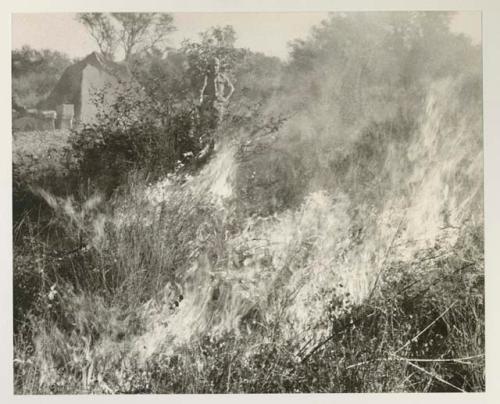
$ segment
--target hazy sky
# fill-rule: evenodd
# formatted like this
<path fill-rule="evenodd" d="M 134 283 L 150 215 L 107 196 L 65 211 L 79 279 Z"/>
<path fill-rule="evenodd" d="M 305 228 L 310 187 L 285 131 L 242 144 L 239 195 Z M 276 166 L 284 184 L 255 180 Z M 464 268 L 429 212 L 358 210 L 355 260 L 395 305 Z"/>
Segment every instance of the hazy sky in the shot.
<path fill-rule="evenodd" d="M 291 13 L 173 13 L 175 25 L 178 29 L 171 37 L 171 46 L 177 46 L 185 38 L 196 39 L 198 33 L 214 25 L 231 25 L 235 28 L 238 38 L 236 45 L 240 47 L 244 47 L 267 54 L 285 58 L 288 52 L 287 42 L 293 39 L 306 37 L 311 27 L 326 17 L 327 13 L 320 12 L 314 13 Z M 48 48 L 64 52 L 73 57 L 82 57 L 97 49 L 95 43 L 82 25 L 75 21 L 75 14 L 69 13 L 49 13 L 45 14 L 12 14 L 12 48 L 18 48 L 26 44 L 36 48 Z M 451 26 L 453 31 L 462 32 L 468 35 L 478 44 L 481 40 L 481 17 L 479 12 L 461 12 L 455 16 Z"/>

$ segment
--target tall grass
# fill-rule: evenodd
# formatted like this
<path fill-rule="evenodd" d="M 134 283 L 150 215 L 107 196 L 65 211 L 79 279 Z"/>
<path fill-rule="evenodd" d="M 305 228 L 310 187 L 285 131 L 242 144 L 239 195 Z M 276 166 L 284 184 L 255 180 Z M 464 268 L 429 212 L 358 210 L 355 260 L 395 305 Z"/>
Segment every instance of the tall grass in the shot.
<path fill-rule="evenodd" d="M 244 124 L 234 118 L 218 129 L 216 152 L 200 170 L 179 170 L 151 182 L 139 172 L 131 173 L 110 199 L 98 193 L 83 198 L 59 196 L 40 188 L 31 189 L 53 212 L 49 220 L 30 217 L 18 223 L 15 262 L 16 305 L 15 388 L 17 393 L 173 393 L 291 392 L 484 391 L 484 291 L 481 84 L 476 73 L 421 81 L 411 89 L 393 81 L 385 89 L 361 75 L 362 82 L 349 87 L 353 63 L 365 55 L 357 49 L 345 55 L 348 64 L 331 67 L 338 74 L 329 78 L 320 52 L 310 73 L 290 71 L 284 80 L 300 77 L 292 91 L 273 94 L 259 117 Z M 348 106 L 338 102 L 346 95 Z"/>

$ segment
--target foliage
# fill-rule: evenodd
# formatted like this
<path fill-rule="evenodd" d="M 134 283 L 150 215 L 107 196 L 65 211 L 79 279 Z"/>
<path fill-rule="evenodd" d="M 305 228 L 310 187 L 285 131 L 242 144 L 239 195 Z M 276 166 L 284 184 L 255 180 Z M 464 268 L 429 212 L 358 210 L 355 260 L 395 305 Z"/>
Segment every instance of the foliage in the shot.
<path fill-rule="evenodd" d="M 76 19 L 85 26 L 97 44 L 101 53 L 108 58 L 112 60 L 118 46 L 118 35 L 110 19 L 103 13 L 79 13 Z"/>
<path fill-rule="evenodd" d="M 173 25 L 173 19 L 171 15 L 164 13 L 112 13 L 113 17 L 123 26 L 120 37 L 125 54 L 125 60 L 128 60 L 132 54 L 140 51 L 157 50 L 165 49 L 166 43 L 168 36 L 175 28 Z"/>
<path fill-rule="evenodd" d="M 234 48 L 235 35 L 233 29 L 228 26 L 224 28 L 213 28 L 202 34 L 200 42 L 186 42 L 178 52 L 170 52 L 165 58 L 162 53 L 155 51 L 134 56 L 129 62 L 140 86 L 132 85 L 122 90 L 111 106 L 105 105 L 103 92 L 96 94 L 95 102 L 100 108 L 97 123 L 83 126 L 74 137 L 72 145 L 79 163 L 79 175 L 84 183 L 89 180 L 95 181 L 96 189 L 102 190 L 107 194 L 123 183 L 128 173 L 139 170 L 148 178 L 152 180 L 178 168 L 194 164 L 199 165 L 194 159 L 206 145 L 214 135 L 213 131 L 199 115 L 197 103 L 201 76 L 211 56 L 216 55 L 223 59 L 227 68 L 236 63 L 243 64 L 242 56 L 249 53 Z M 265 75 L 263 68 L 259 73 Z"/>
<path fill-rule="evenodd" d="M 187 56 L 188 68 L 188 75 L 198 86 L 202 83 L 207 71 L 212 64 L 215 56 L 219 59 L 221 68 L 225 73 L 231 76 L 234 70 L 246 53 L 244 49 L 235 48 L 236 35 L 233 27 L 229 25 L 222 27 L 213 27 L 200 34 L 200 40 L 196 42 L 189 40 L 184 41 L 180 50 Z"/>
<path fill-rule="evenodd" d="M 102 53 L 108 57 L 113 59 L 118 48 L 123 49 L 125 61 L 129 61 L 134 54 L 151 51 L 158 51 L 165 52 L 168 41 L 168 37 L 175 29 L 172 15 L 165 13 L 128 13 L 79 13 L 76 19 L 80 22 L 88 29 L 90 34 L 96 41 Z"/>
<path fill-rule="evenodd" d="M 466 37 L 453 34 L 449 28 L 450 13 L 446 12 L 424 12 L 382 13 L 362 12 L 358 13 L 335 13 L 312 30 L 310 37 L 305 40 L 297 40 L 291 43 L 290 62 L 287 68 L 286 86 L 289 90 L 288 96 L 296 102 L 297 108 L 309 109 L 325 96 L 329 98 L 329 115 L 344 126 L 387 117 L 388 106 L 394 111 L 396 105 L 405 114 L 414 115 L 413 102 L 397 100 L 400 96 L 404 99 L 408 96 L 418 98 L 418 94 L 426 91 L 429 82 L 449 76 L 481 74 L 480 47 L 471 45 Z"/>
<path fill-rule="evenodd" d="M 139 170 L 152 180 L 175 169 L 177 162 L 183 159 L 183 154 L 197 151 L 196 139 L 190 135 L 192 122 L 191 111 L 187 109 L 174 109 L 158 100 L 153 100 L 133 85 L 122 90 L 111 105 L 104 105 L 100 100 L 95 101 L 102 107 L 97 122 L 84 125 L 73 138 L 72 148 L 78 163 L 78 174 L 83 182 L 90 180 L 97 186 L 96 190 L 104 191 L 108 195 L 127 178 L 128 173 Z M 95 97 L 104 97 L 104 91 Z"/>
<path fill-rule="evenodd" d="M 186 55 L 182 52 L 178 51 L 170 51 L 166 56 L 159 52 L 151 52 L 133 57 L 129 63 L 133 74 L 136 79 L 143 87 L 145 91 L 150 97 L 155 99 L 158 103 L 162 103 L 167 108 L 182 107 L 183 103 L 194 101 L 193 93 L 196 91 L 193 84 L 186 73 L 187 65 Z"/>
<path fill-rule="evenodd" d="M 278 59 L 241 49 L 235 48 L 235 36 L 234 29 L 230 26 L 224 27 L 215 27 L 201 33 L 198 41 L 185 41 L 180 49 L 169 51 L 166 56 L 160 52 L 153 51 L 137 55 L 131 59 L 130 64 L 135 77 L 144 88 L 147 94 L 158 102 L 162 104 L 164 109 L 180 109 L 199 103 L 199 94 L 207 71 L 215 56 L 220 59 L 226 74 L 230 76 L 236 89 L 230 105 L 232 115 L 242 116 L 248 113 L 279 87 L 280 76 L 282 64 Z"/>
<path fill-rule="evenodd" d="M 69 66 L 72 62 L 68 56 L 59 52 L 46 49 L 40 50 L 36 50 L 27 46 L 12 51 L 12 92 L 13 102 L 22 107 L 33 108 L 48 95 L 59 79 L 65 68 Z"/>

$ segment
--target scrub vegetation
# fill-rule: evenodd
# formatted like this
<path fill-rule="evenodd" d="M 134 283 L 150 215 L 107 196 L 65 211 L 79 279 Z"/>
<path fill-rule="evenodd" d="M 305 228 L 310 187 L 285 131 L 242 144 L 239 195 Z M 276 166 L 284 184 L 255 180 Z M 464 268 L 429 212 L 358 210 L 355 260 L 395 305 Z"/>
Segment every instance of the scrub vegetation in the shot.
<path fill-rule="evenodd" d="M 481 48 L 449 30 L 450 13 L 433 12 L 369 13 L 335 13 L 313 29 L 307 39 L 292 41 L 287 62 L 235 47 L 232 28 L 215 28 L 165 56 L 151 51 L 130 56 L 129 62 L 142 91 L 126 91 L 97 122 L 65 134 L 50 154 L 20 133 L 14 139 L 14 376 L 16 394 L 87 393 L 228 393 L 484 391 L 484 261 L 482 99 Z M 215 129 L 206 128 L 195 112 L 203 68 L 217 55 L 236 88 L 225 117 Z M 196 157 L 212 138 L 216 146 L 202 162 Z"/>

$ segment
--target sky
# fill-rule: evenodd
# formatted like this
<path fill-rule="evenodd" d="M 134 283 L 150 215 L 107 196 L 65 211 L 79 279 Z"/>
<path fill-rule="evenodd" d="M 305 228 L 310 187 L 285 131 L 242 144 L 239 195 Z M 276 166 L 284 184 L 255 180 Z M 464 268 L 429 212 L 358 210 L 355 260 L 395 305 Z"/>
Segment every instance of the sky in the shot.
<path fill-rule="evenodd" d="M 171 46 L 177 47 L 185 38 L 196 39 L 199 33 L 212 26 L 221 25 L 231 25 L 235 28 L 238 38 L 235 45 L 285 59 L 288 53 L 287 43 L 293 39 L 306 37 L 312 27 L 327 17 L 327 12 L 301 13 L 288 12 L 274 13 L 173 13 L 175 26 L 177 30 L 171 37 Z M 40 13 L 36 14 L 12 14 L 12 48 L 19 48 L 26 44 L 37 49 L 48 48 L 66 53 L 72 57 L 82 57 L 98 49 L 94 41 L 83 26 L 75 20 L 75 13 Z M 454 18 L 451 25 L 453 31 L 466 34 L 476 43 L 481 43 L 481 16 L 479 12 L 460 12 Z"/>

